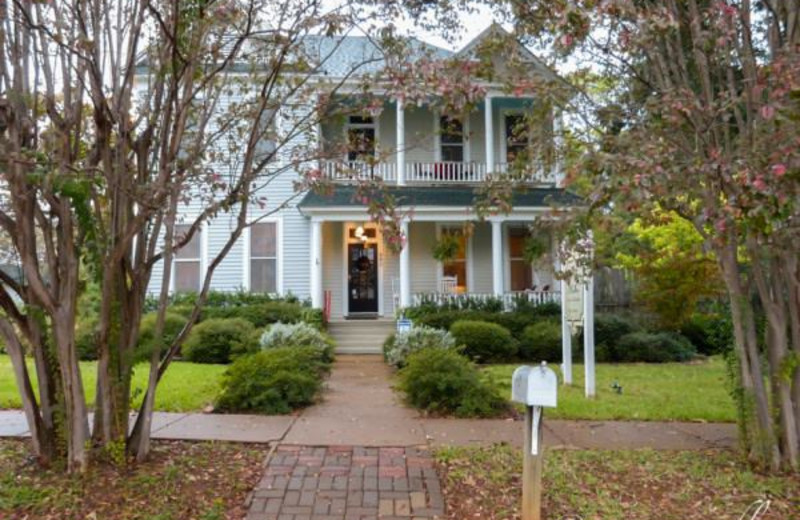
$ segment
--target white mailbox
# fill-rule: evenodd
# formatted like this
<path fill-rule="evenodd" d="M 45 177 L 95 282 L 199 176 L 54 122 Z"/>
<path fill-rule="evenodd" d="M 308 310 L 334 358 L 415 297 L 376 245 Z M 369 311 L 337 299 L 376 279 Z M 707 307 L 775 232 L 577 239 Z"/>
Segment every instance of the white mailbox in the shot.
<path fill-rule="evenodd" d="M 555 372 L 546 366 L 544 362 L 540 366 L 536 367 L 526 366 L 520 366 L 514 372 L 512 378 L 512 400 L 530 406 L 557 407 L 557 393 L 558 381 Z"/>

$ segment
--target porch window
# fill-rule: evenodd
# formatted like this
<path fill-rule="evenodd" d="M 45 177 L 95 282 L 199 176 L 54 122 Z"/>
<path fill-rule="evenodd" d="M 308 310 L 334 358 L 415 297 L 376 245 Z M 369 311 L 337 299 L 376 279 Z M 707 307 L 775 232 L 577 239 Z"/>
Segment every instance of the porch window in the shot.
<path fill-rule="evenodd" d="M 441 233 L 457 237 L 459 242 L 459 247 L 458 251 L 453 259 L 442 264 L 442 275 L 456 280 L 455 289 L 455 293 L 465 293 L 468 291 L 467 282 L 467 237 L 461 228 L 443 228 Z"/>
<path fill-rule="evenodd" d="M 250 288 L 251 292 L 270 293 L 277 293 L 277 224 L 273 222 L 261 222 L 251 226 L 250 231 Z"/>
<path fill-rule="evenodd" d="M 349 162 L 366 161 L 373 159 L 376 154 L 376 126 L 374 118 L 370 116 L 362 116 L 354 115 L 349 117 L 347 128 L 347 140 L 348 146 L 347 159 Z"/>
<path fill-rule="evenodd" d="M 440 117 L 440 150 L 441 160 L 445 162 L 463 162 L 465 157 L 464 148 L 464 126 L 462 121 L 457 118 L 446 116 Z"/>
<path fill-rule="evenodd" d="M 510 287 L 511 291 L 523 291 L 533 289 L 533 267 L 524 260 L 524 249 L 526 240 L 530 235 L 528 228 L 516 227 L 511 227 L 508 232 L 510 271 Z"/>
<path fill-rule="evenodd" d="M 200 287 L 201 263 L 201 231 L 196 231 L 189 242 L 182 247 L 176 250 L 174 254 L 173 269 L 174 292 L 189 292 L 198 291 Z M 191 229 L 190 225 L 181 224 L 175 226 L 175 232 L 176 242 L 181 241 Z"/>
<path fill-rule="evenodd" d="M 506 153 L 506 159 L 509 164 L 514 163 L 519 160 L 524 161 L 529 156 L 530 140 L 529 124 L 524 114 L 506 114 L 505 119 Z"/>

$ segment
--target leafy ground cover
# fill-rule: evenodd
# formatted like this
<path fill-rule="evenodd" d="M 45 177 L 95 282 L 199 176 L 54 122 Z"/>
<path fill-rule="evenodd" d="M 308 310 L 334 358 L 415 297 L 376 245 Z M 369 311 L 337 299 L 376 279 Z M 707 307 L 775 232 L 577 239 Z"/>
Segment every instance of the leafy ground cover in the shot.
<path fill-rule="evenodd" d="M 198 411 L 213 402 L 219 391 L 221 376 L 227 367 L 223 365 L 204 365 L 185 362 L 173 362 L 159 385 L 156 395 L 156 410 L 173 412 Z M 7 355 L 0 355 L 0 409 L 22 408 L 12 369 L 10 359 Z M 89 402 L 93 402 L 96 386 L 96 362 L 81 362 L 81 367 L 84 386 Z M 133 380 L 133 394 L 137 407 L 146 386 L 148 364 L 136 365 Z M 35 378 L 35 371 L 31 362 L 29 366 L 31 375 Z"/>
<path fill-rule="evenodd" d="M 79 479 L 54 471 L 42 471 L 30 461 L 28 448 L 24 441 L 2 440 L 0 444 L 0 518 L 53 520 L 60 519 L 169 520 L 222 520 L 245 518 L 245 494 L 255 485 L 262 471 L 262 462 L 267 452 L 266 445 L 246 445 L 219 443 L 155 442 L 149 462 L 133 466 L 97 465 Z"/>
<path fill-rule="evenodd" d="M 736 420 L 734 403 L 728 391 L 725 362 L 718 356 L 701 362 L 653 364 L 598 364 L 596 375 L 597 398 L 589 400 L 584 397 L 584 365 L 573 365 L 574 384 L 570 387 L 559 386 L 558 407 L 546 412 L 550 418 L 600 420 L 604 419 L 639 420 L 732 422 Z M 518 364 L 485 366 L 482 373 L 496 390 L 507 399 L 510 395 L 511 376 Z M 618 394 L 612 386 L 616 381 L 622 388 Z M 552 366 L 555 371 L 559 372 L 558 366 Z"/>
<path fill-rule="evenodd" d="M 691 520 L 757 518 L 761 520 L 781 520 L 791 518 L 800 510 L 800 476 L 765 476 L 752 472 L 729 451 L 680 452 L 632 451 L 590 451 L 562 450 L 547 452 L 543 482 L 543 518 L 554 519 L 608 520 L 625 519 Z M 436 452 L 437 465 L 443 483 L 448 519 L 480 518 L 485 520 L 520 519 L 521 453 L 505 444 L 488 448 L 444 448 Z M 758 504 L 767 509 L 763 516 L 753 516 Z"/>

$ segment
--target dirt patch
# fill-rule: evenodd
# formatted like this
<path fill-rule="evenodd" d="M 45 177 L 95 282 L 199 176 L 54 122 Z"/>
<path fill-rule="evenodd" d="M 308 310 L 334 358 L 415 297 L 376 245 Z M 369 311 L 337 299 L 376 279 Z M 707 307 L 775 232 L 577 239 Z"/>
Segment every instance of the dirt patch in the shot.
<path fill-rule="evenodd" d="M 543 519 L 670 519 L 691 520 L 756 518 L 760 520 L 783 520 L 792 518 L 800 508 L 800 476 L 766 476 L 752 472 L 730 451 L 657 452 L 652 450 L 608 451 L 548 451 L 545 468 L 543 503 Z M 436 455 L 439 474 L 442 478 L 448 519 L 459 520 L 474 518 L 497 520 L 520 518 L 521 454 L 505 444 L 489 448 L 446 448 L 438 450 Z M 760 516 L 752 516 L 759 503 L 766 511 Z"/>
<path fill-rule="evenodd" d="M 58 519 L 173 520 L 195 519 L 200 520 L 231 520 L 244 518 L 246 511 L 244 504 L 246 495 L 255 485 L 263 471 L 262 464 L 268 449 L 265 445 L 247 445 L 224 443 L 155 442 L 150 460 L 143 464 L 121 466 L 97 463 L 83 476 L 69 476 L 56 471 L 39 469 L 30 458 L 26 441 L 2 440 L 0 444 L 0 519 L 29 519 L 54 520 Z"/>

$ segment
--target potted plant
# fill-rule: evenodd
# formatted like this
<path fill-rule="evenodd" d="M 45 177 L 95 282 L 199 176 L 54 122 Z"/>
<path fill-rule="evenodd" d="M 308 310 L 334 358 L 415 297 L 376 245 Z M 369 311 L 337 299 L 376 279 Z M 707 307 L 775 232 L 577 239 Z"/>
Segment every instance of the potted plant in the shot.
<path fill-rule="evenodd" d="M 531 236 L 527 238 L 526 237 L 523 248 L 523 258 L 527 264 L 534 264 L 544 257 L 548 251 L 548 245 L 546 241 L 540 237 Z"/>
<path fill-rule="evenodd" d="M 461 241 L 459 236 L 455 234 L 443 233 L 433 246 L 432 253 L 434 259 L 444 263 L 450 262 L 455 259 L 459 251 L 461 245 Z"/>

